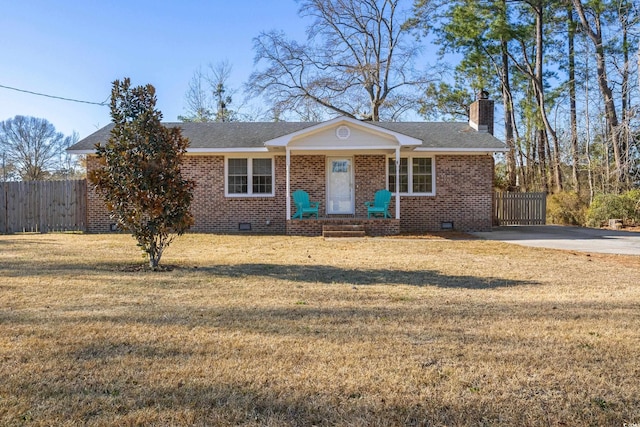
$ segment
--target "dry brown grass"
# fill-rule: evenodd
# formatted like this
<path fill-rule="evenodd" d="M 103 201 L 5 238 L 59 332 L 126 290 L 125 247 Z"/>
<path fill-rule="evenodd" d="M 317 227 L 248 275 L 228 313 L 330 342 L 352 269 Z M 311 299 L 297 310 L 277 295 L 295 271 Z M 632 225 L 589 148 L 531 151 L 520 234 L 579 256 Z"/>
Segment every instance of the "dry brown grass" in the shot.
<path fill-rule="evenodd" d="M 386 426 L 407 425 L 619 425 L 640 422 L 640 257 L 595 255 L 529 248 L 479 240 L 407 239 L 324 240 L 320 238 L 190 235 L 180 238 L 166 252 L 163 262 L 177 267 L 169 272 L 135 272 L 129 267 L 143 260 L 129 235 L 37 235 L 0 236 L 0 425 L 241 425 L 250 426 L 313 425 Z"/>

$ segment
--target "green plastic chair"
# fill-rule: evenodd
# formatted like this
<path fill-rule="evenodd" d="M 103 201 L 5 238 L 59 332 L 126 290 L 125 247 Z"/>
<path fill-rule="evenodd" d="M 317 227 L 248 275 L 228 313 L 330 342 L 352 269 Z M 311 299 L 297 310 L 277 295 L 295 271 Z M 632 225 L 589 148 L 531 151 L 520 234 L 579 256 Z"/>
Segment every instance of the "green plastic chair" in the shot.
<path fill-rule="evenodd" d="M 296 190 L 292 195 L 293 200 L 297 210 L 292 218 L 298 218 L 302 219 L 305 217 L 310 217 L 314 214 L 317 220 L 320 202 L 310 202 L 308 193 L 302 190 Z"/>
<path fill-rule="evenodd" d="M 367 209 L 367 217 L 371 219 L 371 216 L 381 216 L 384 218 L 391 218 L 388 209 L 391 199 L 392 194 L 389 190 L 383 189 L 376 192 L 374 197 L 374 201 L 369 201 L 365 202 Z"/>

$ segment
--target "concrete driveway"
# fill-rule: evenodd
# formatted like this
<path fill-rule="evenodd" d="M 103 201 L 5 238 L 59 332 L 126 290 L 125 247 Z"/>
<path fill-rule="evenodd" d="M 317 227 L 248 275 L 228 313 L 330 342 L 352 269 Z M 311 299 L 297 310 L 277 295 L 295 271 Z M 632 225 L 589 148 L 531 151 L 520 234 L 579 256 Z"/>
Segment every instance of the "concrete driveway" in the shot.
<path fill-rule="evenodd" d="M 472 234 L 483 239 L 517 244 L 527 246 L 569 250 L 585 252 L 632 255 L 640 255 L 640 233 L 578 227 L 546 225 L 544 226 L 517 226 L 495 227 L 492 232 L 476 232 Z"/>

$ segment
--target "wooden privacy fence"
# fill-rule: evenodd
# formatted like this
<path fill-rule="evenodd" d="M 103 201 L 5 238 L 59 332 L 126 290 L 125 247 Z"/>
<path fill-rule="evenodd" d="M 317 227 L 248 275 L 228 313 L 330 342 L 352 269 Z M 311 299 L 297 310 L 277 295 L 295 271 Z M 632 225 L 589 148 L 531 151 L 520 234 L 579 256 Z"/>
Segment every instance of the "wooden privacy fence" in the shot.
<path fill-rule="evenodd" d="M 0 183 L 0 233 L 31 232 L 71 231 L 86 231 L 86 199 L 87 189 L 86 180 L 71 180 L 69 181 L 43 181 L 9 182 Z"/>
<path fill-rule="evenodd" d="M 526 193 L 504 192 L 495 192 L 493 201 L 494 209 L 494 221 L 496 225 L 544 225 L 546 222 L 546 193 Z"/>

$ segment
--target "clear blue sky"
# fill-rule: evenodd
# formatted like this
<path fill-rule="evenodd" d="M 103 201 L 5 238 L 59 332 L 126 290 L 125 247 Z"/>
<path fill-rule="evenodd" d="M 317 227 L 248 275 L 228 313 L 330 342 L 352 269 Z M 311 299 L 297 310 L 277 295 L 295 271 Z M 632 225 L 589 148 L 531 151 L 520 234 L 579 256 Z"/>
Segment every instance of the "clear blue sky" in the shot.
<path fill-rule="evenodd" d="M 177 116 L 184 113 L 184 96 L 193 73 L 198 67 L 226 60 L 234 67 L 230 86 L 238 88 L 246 81 L 253 67 L 252 39 L 262 31 L 277 29 L 285 31 L 289 37 L 302 41 L 306 24 L 297 14 L 298 6 L 294 0 L 213 0 L 206 1 L 128 0 L 105 1 L 89 0 L 8 0 L 3 2 L 0 17 L 0 43 L 2 54 L 0 66 L 0 85 L 69 98 L 97 102 L 108 100 L 113 80 L 130 77 L 134 85 L 151 84 L 155 86 L 158 100 L 157 106 L 163 113 L 165 121 L 177 121 Z M 110 122 L 108 107 L 63 101 L 0 88 L 0 122 L 18 115 L 46 118 L 59 131 L 69 136 L 75 129 L 82 139 Z"/>

